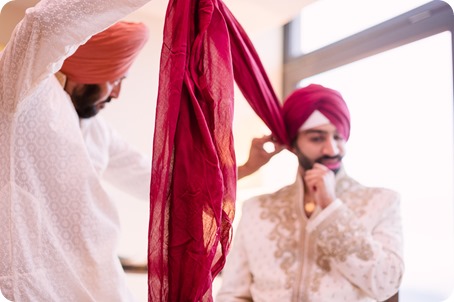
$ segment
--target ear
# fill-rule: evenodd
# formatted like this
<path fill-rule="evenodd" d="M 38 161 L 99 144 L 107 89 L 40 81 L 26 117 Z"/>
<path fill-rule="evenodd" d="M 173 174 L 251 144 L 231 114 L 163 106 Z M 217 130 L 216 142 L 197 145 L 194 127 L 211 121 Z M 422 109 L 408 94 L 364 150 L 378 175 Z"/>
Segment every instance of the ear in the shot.
<path fill-rule="evenodd" d="M 291 144 L 291 147 L 287 149 L 296 155 L 298 154 L 297 147 L 297 138 L 295 138 Z"/>
<path fill-rule="evenodd" d="M 298 154 L 298 150 L 296 149 L 299 149 L 297 143 L 298 145 L 298 141 L 301 135 L 302 131 L 298 131 L 293 139 L 291 140 L 290 147 L 288 150 L 295 154 Z"/>

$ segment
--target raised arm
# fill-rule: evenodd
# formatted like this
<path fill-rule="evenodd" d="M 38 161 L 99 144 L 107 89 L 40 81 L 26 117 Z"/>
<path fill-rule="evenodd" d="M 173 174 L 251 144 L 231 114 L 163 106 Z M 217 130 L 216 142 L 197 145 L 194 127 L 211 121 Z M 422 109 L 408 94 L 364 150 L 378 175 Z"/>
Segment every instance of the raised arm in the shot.
<path fill-rule="evenodd" d="M 0 69 L 2 74 L 7 76 L 0 77 L 0 98 L 3 109 L 14 113 L 19 102 L 27 97 L 36 85 L 60 69 L 65 58 L 69 56 L 82 44 L 92 36 L 144 5 L 150 0 L 95 0 L 91 1 L 77 0 L 42 0 L 35 7 L 27 9 L 24 19 L 16 27 L 0 59 Z"/>

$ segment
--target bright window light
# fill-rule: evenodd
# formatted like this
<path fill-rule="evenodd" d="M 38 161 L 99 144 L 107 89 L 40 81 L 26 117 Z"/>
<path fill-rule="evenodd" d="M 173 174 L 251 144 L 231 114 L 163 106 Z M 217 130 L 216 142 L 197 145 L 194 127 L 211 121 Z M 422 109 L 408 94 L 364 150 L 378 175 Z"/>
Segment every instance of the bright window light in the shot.
<path fill-rule="evenodd" d="M 0 0 L 0 12 L 1 10 L 5 4 L 9 2 L 9 0 Z"/>
<path fill-rule="evenodd" d="M 401 301 L 424 302 L 442 301 L 452 293 L 454 285 L 454 218 L 453 105 L 451 32 L 445 32 L 306 79 L 300 84 L 318 83 L 340 91 L 350 108 L 352 117 L 351 138 L 347 145 L 347 155 L 344 160 L 347 172 L 365 185 L 390 187 L 400 193 L 403 224 L 406 269 L 400 293 Z"/>
<path fill-rule="evenodd" d="M 332 43 L 389 19 L 426 3 L 431 1 L 425 0 L 384 0 L 376 1 L 368 0 L 319 0 L 312 3 L 303 9 L 301 15 L 301 49 L 302 53 L 307 53 Z"/>

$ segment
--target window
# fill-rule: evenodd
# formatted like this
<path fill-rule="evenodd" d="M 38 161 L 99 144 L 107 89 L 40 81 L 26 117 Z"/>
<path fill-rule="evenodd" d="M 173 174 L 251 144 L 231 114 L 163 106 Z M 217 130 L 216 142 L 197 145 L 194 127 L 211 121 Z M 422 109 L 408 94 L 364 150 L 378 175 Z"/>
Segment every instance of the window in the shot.
<path fill-rule="evenodd" d="M 342 93 L 348 104 L 352 115 L 352 129 L 351 138 L 347 146 L 347 155 L 344 160 L 347 170 L 351 176 L 365 184 L 373 186 L 384 186 L 397 190 L 401 195 L 404 230 L 406 273 L 404 278 L 403 287 L 421 295 L 420 290 L 434 293 L 431 301 L 439 301 L 449 293 L 454 279 L 454 231 L 453 156 L 452 139 L 453 135 L 452 78 L 450 59 L 450 51 L 451 37 L 447 32 L 397 48 L 303 80 L 301 84 L 305 86 L 310 83 L 322 83 L 329 87 L 334 87 Z M 428 60 L 419 60 L 428 55 L 434 59 Z"/>
<path fill-rule="evenodd" d="M 307 53 L 322 47 L 363 30 L 407 11 L 427 2 L 427 0 L 417 0 L 403 1 L 387 0 L 375 1 L 353 0 L 318 0 L 305 7 L 300 16 L 301 42 L 300 49 L 301 53 Z M 346 22 L 346 20 L 354 20 L 354 22 Z"/>

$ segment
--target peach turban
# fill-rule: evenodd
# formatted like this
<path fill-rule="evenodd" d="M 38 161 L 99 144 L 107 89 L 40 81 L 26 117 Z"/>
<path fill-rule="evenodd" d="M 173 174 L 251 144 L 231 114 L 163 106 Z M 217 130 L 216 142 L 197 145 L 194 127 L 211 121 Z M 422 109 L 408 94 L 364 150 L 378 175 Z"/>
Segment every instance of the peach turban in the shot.
<path fill-rule="evenodd" d="M 290 143 L 294 141 L 300 128 L 312 114 L 316 109 L 331 122 L 336 128 L 339 133 L 347 141 L 350 134 L 350 114 L 347 106 L 340 93 L 336 91 L 317 84 L 311 84 L 309 86 L 295 90 L 284 102 L 283 109 L 283 115 Z"/>
<path fill-rule="evenodd" d="M 93 36 L 84 44 L 79 47 L 74 54 L 66 59 L 60 71 L 67 76 L 67 78 L 79 83 L 86 84 L 96 84 L 110 81 L 112 82 L 125 76 L 137 55 L 148 39 L 148 31 L 145 25 L 141 23 L 125 22 L 122 21 L 115 24 L 103 31 Z"/>

